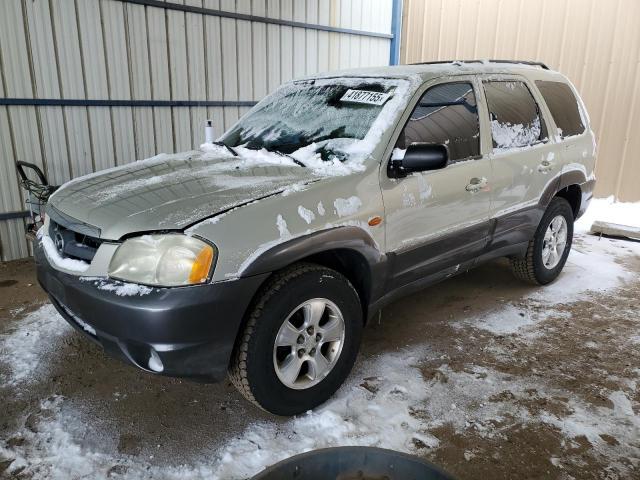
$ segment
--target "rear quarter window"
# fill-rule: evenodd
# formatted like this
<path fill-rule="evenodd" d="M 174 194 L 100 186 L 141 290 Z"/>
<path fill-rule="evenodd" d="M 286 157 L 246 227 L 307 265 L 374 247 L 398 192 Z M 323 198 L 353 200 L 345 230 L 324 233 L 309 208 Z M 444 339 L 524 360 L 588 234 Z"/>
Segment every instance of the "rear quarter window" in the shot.
<path fill-rule="evenodd" d="M 562 138 L 580 134 L 584 132 L 586 127 L 581 116 L 577 100 L 569 85 L 561 82 L 539 80 L 535 82 L 546 103 L 559 130 L 559 133 Z"/>

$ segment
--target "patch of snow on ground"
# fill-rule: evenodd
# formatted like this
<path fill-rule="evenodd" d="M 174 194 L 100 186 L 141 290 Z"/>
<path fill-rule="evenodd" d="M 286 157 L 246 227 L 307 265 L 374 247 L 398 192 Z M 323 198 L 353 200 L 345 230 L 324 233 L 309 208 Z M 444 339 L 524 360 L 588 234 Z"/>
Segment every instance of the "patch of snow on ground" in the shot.
<path fill-rule="evenodd" d="M 623 262 L 612 261 L 612 257 L 631 254 L 640 257 L 640 242 L 602 238 L 586 233 L 595 219 L 632 225 L 634 221 L 640 226 L 640 203 L 615 203 L 612 197 L 605 199 L 594 199 L 584 216 L 576 222 L 573 247 L 563 271 L 555 282 L 533 292 L 525 297 L 526 304 L 520 305 L 509 304 L 477 317 L 461 321 L 458 326 L 471 325 L 498 335 L 525 334 L 534 329 L 535 325 L 552 315 L 557 316 L 563 313 L 554 310 L 552 305 L 569 303 L 588 298 L 591 292 L 604 292 L 612 290 L 635 278 L 636 274 L 626 268 Z"/>
<path fill-rule="evenodd" d="M 534 308 L 530 308 L 526 306 L 519 306 L 508 304 L 499 308 L 472 319 L 461 322 L 460 326 L 472 325 L 473 327 L 485 330 L 497 335 L 506 335 L 519 333 L 523 333 L 527 330 L 548 318 L 552 314 L 557 317 L 564 314 L 548 309 L 539 311 Z"/>
<path fill-rule="evenodd" d="M 574 242 L 566 264 L 557 280 L 543 289 L 537 290 L 528 296 L 529 298 L 552 303 L 565 303 L 584 298 L 591 292 L 604 292 L 620 286 L 625 282 L 633 279 L 637 274 L 627 270 L 623 264 L 612 261 L 612 254 L 622 254 L 621 250 L 616 252 L 618 241 L 587 234 L 574 234 Z M 624 247 L 636 252 L 635 255 L 640 255 L 640 243 L 634 242 L 624 242 Z"/>
<path fill-rule="evenodd" d="M 612 257 L 620 259 L 629 255 L 640 257 L 640 242 L 602 237 L 588 233 L 594 221 L 599 220 L 633 226 L 640 226 L 640 202 L 632 203 L 617 203 L 612 197 L 600 199 L 593 199 L 584 215 L 575 223 L 573 246 L 564 269 L 557 281 L 528 297 L 555 303 L 564 303 L 582 298 L 589 292 L 602 292 L 618 287 L 627 281 L 634 279 L 637 274 L 629 271 L 623 261 L 612 261 Z"/>
<path fill-rule="evenodd" d="M 446 424 L 450 425 L 458 432 L 471 430 L 486 438 L 503 435 L 494 425 L 504 420 L 533 425 L 543 422 L 557 427 L 567 439 L 571 440 L 584 435 L 597 451 L 608 456 L 624 454 L 637 458 L 640 452 L 637 442 L 637 433 L 640 429 L 640 417 L 633 414 L 630 401 L 625 392 L 614 392 L 609 397 L 613 404 L 613 408 L 594 406 L 583 401 L 580 397 L 561 389 L 550 387 L 542 378 L 534 376 L 516 377 L 486 368 L 471 366 L 462 371 L 454 371 L 445 365 L 440 368 L 442 380 L 429 383 L 428 402 L 423 412 L 426 427 L 431 428 Z M 520 403 L 529 400 L 533 391 L 541 398 L 571 397 L 567 404 L 568 415 L 560 417 L 543 409 L 535 414 Z M 610 446 L 602 439 L 601 434 L 614 436 L 621 445 Z"/>
<path fill-rule="evenodd" d="M 35 432 L 26 428 L 20 432 L 29 448 L 18 447 L 10 450 L 0 447 L 0 457 L 13 459 L 8 472 L 14 472 L 24 468 L 22 474 L 36 480 L 64 480 L 74 478 L 126 478 L 140 480 L 162 479 L 171 480 L 198 478 L 205 479 L 217 478 L 212 470 L 204 465 L 199 467 L 171 467 L 157 468 L 142 462 L 126 458 L 118 459 L 107 453 L 97 452 L 86 446 L 75 442 L 71 430 L 83 431 L 81 423 L 92 419 L 81 419 L 82 415 L 75 409 L 66 404 L 66 399 L 61 396 L 55 396 L 41 402 L 40 408 L 46 415 L 41 416 Z"/>
<path fill-rule="evenodd" d="M 318 448 L 347 445 L 360 445 L 375 446 L 407 452 L 414 450 L 416 442 L 431 448 L 438 447 L 438 439 L 431 435 L 421 419 L 412 413 L 428 398 L 429 389 L 419 370 L 419 363 L 425 352 L 421 348 L 385 354 L 361 367 L 359 374 L 353 376 L 328 403 L 314 411 L 291 419 L 282 425 L 267 421 L 254 424 L 211 455 L 211 463 L 177 467 L 156 467 L 126 456 L 116 460 L 111 454 L 93 451 L 87 445 L 78 443 L 71 433 L 82 419 L 82 415 L 61 396 L 44 401 L 41 408 L 49 413 L 40 419 L 36 433 L 25 428 L 19 433 L 27 440 L 24 445 L 2 452 L 5 457 L 15 459 L 10 469 L 27 468 L 24 472 L 36 479 L 42 478 L 63 479 L 75 477 L 102 478 L 115 463 L 126 468 L 126 477 L 135 479 L 218 478 L 227 480 L 251 477 L 269 465 L 293 455 Z"/>
<path fill-rule="evenodd" d="M 634 227 L 640 227 L 640 202 L 630 203 L 616 202 L 613 196 L 606 198 L 593 199 L 584 215 L 575 223 L 575 231 L 579 233 L 584 233 L 589 232 L 594 221 L 602 221 Z"/>
<path fill-rule="evenodd" d="M 11 373 L 9 377 L 1 379 L 3 386 L 11 386 L 34 380 L 32 379 L 48 361 L 48 354 L 56 347 L 56 339 L 71 332 L 72 328 L 59 315 L 53 305 L 47 304 L 23 318 L 16 324 L 14 329 L 10 329 L 9 333 L 0 335 L 0 361 L 8 366 Z"/>
<path fill-rule="evenodd" d="M 10 310 L 10 314 L 13 318 L 14 317 L 18 315 L 23 311 L 24 311 L 25 307 L 19 307 Z"/>
<path fill-rule="evenodd" d="M 541 412 L 540 421 L 555 426 L 568 438 L 575 438 L 584 436 L 596 450 L 605 451 L 611 448 L 600 435 L 609 435 L 615 437 L 621 444 L 637 446 L 631 448 L 635 455 L 640 454 L 640 449 L 637 445 L 638 433 L 640 429 L 640 416 L 634 414 L 631 403 L 627 395 L 620 390 L 609 394 L 609 400 L 613 403 L 613 408 L 587 405 L 576 399 L 570 399 L 568 406 L 571 412 L 568 416 L 560 418 L 553 414 L 546 412 Z M 620 451 L 623 447 L 619 446 L 616 448 Z"/>
<path fill-rule="evenodd" d="M 85 443 L 79 443 L 73 432 L 83 430 L 77 426 L 86 420 L 72 403 L 58 396 L 43 402 L 42 409 L 49 413 L 42 415 L 35 432 L 24 427 L 19 434 L 28 441 L 9 450 L 0 450 L 5 457 L 15 459 L 10 469 L 26 468 L 25 473 L 35 478 L 105 477 L 112 465 L 120 465 L 131 479 L 219 478 L 229 480 L 251 477 L 269 465 L 294 455 L 319 448 L 346 445 L 375 446 L 413 453 L 440 446 L 435 430 L 447 424 L 460 433 L 474 433 L 483 438 L 501 437 L 502 431 L 495 426 L 503 421 L 535 425 L 541 422 L 555 426 L 570 440 L 583 436 L 601 453 L 610 453 L 624 448 L 635 456 L 639 450 L 634 445 L 640 425 L 640 417 L 634 414 L 631 402 L 625 391 L 612 392 L 609 396 L 614 408 L 592 406 L 575 397 L 569 400 L 567 415 L 561 418 L 548 411 L 532 412 L 520 403 L 530 399 L 532 390 L 542 398 L 567 397 L 567 392 L 550 387 L 539 376 L 518 377 L 470 364 L 462 371 L 451 368 L 444 358 L 434 378 L 426 382 L 419 368 L 423 359 L 433 355 L 427 349 L 418 347 L 382 355 L 362 366 L 328 403 L 314 411 L 291 419 L 284 423 L 264 421 L 253 424 L 210 454 L 211 462 L 198 461 L 188 466 L 159 467 L 136 458 L 94 451 Z M 614 436 L 622 445 L 611 447 L 601 438 L 603 434 Z"/>
<path fill-rule="evenodd" d="M 346 445 L 366 445 L 411 452 L 413 445 L 412 440 L 416 434 L 435 445 L 437 441 L 423 427 L 419 420 L 410 412 L 428 397 L 429 389 L 418 368 L 421 351 L 402 351 L 381 356 L 365 368 L 365 372 L 343 386 L 332 400 L 317 410 L 295 418 L 279 427 L 270 422 L 260 423 L 250 427 L 239 438 L 231 439 L 221 451 L 221 461 L 217 471 L 221 478 L 229 479 L 244 478 L 255 474 L 267 466 L 290 456 L 319 448 Z"/>

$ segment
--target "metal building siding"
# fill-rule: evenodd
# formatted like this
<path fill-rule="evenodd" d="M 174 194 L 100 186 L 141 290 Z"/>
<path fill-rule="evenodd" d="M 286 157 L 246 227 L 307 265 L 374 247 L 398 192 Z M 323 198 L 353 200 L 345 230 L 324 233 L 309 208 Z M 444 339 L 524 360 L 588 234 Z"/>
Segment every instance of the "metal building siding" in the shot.
<path fill-rule="evenodd" d="M 0 96 L 9 99 L 25 99 L 212 101 L 257 101 L 288 79 L 329 69 L 388 64 L 390 39 L 326 31 L 146 6 L 121 0 L 36 0 L 2 0 L 0 6 Z M 14 105 L 0 107 L 0 151 L 4 168 L 0 169 L 0 214 L 25 210 L 24 193 L 18 188 L 14 162 L 19 159 L 42 165 L 51 182 L 58 185 L 76 176 L 161 153 L 192 149 L 202 141 L 204 119 L 211 118 L 218 136 L 250 108 L 241 106 L 36 106 Z M 390 34 L 392 0 L 172 0 L 168 3 L 334 27 Z M 0 220 L 0 259 L 5 260 L 27 256 L 23 219 Z"/>
<path fill-rule="evenodd" d="M 405 0 L 401 53 L 402 63 L 434 60 L 488 58 L 539 60 L 568 76 L 577 88 L 586 104 L 598 142 L 597 183 L 596 196 L 614 195 L 622 201 L 640 201 L 640 133 L 640 37 L 638 30 L 640 23 L 640 3 L 636 0 L 614 0 L 607 2 L 592 0 L 545 0 L 535 3 L 523 0 Z"/>
<path fill-rule="evenodd" d="M 39 141 L 30 144 L 29 139 L 37 124 L 35 109 L 28 107 L 4 107 L 3 111 L 5 120 L 0 121 L 2 131 L 3 150 L 9 150 L 11 156 L 3 157 L 3 161 L 9 161 L 3 170 L 1 190 L 2 211 L 10 211 L 21 210 L 24 200 L 17 185 L 17 174 L 12 165 L 13 159 L 37 156 L 37 163 L 42 166 L 42 153 L 39 147 Z M 14 0 L 3 4 L 2 16 L 0 14 L 0 45 L 4 45 L 0 53 L 4 96 L 29 97 L 34 94 L 30 71 L 30 53 L 27 49 L 24 20 L 21 2 Z M 28 254 L 27 245 L 23 235 L 24 227 L 24 220 L 9 220 L 0 224 L 0 234 L 2 242 L 2 256 L 7 259 L 24 257 Z M 10 148 L 6 148 L 8 140 Z"/>

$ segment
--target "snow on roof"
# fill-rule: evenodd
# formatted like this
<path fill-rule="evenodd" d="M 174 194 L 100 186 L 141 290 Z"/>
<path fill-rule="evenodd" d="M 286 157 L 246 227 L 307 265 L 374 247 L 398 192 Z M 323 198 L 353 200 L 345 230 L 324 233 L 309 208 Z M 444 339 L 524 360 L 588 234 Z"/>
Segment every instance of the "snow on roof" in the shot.
<path fill-rule="evenodd" d="M 448 62 L 372 67 L 356 68 L 325 72 L 295 80 L 299 80 L 350 76 L 416 79 L 423 81 L 444 76 L 451 76 L 467 74 L 482 74 L 515 73 L 535 76 L 544 78 L 561 76 L 558 72 L 535 65 L 531 65 L 524 63 L 513 63 L 483 60 L 474 62 L 454 61 Z"/>

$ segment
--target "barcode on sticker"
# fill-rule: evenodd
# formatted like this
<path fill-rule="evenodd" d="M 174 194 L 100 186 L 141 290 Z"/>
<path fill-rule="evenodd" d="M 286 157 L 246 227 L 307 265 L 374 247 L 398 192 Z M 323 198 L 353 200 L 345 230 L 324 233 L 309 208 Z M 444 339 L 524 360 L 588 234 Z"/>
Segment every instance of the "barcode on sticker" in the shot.
<path fill-rule="evenodd" d="M 343 96 L 339 101 L 345 102 L 366 104 L 375 105 L 383 105 L 387 101 L 391 94 L 387 93 L 378 92 L 362 90 L 357 90 L 349 89 Z"/>

